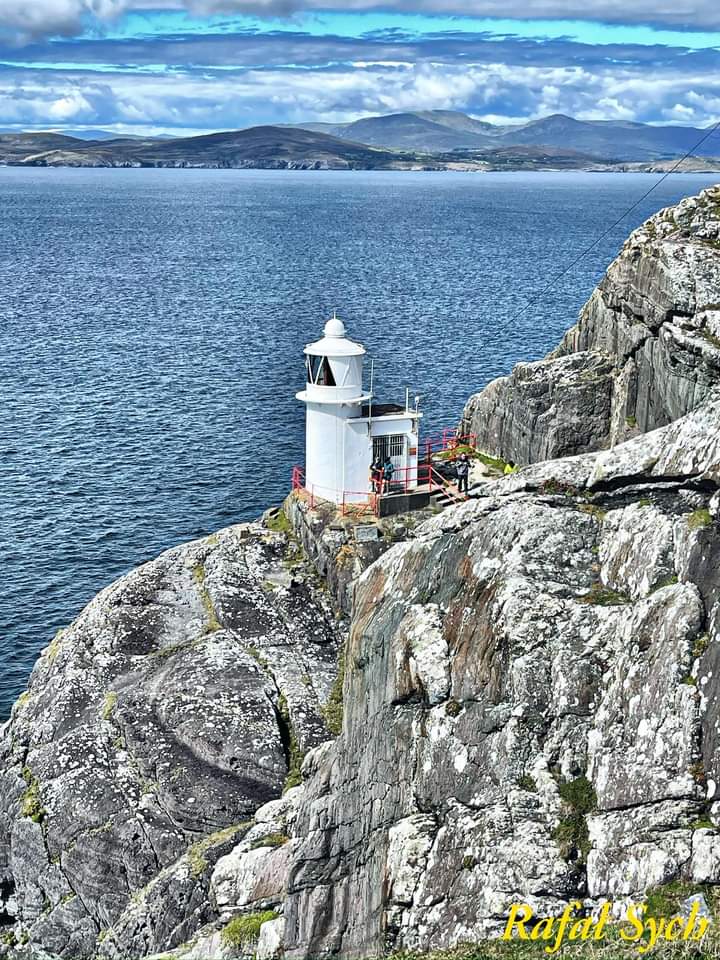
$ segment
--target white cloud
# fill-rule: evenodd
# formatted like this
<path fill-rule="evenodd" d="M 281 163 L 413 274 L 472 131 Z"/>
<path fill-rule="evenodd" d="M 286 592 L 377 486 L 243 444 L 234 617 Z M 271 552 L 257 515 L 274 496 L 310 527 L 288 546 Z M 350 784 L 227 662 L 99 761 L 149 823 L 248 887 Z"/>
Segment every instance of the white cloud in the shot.
<path fill-rule="evenodd" d="M 465 109 L 482 118 L 502 122 L 522 116 L 532 119 L 556 112 L 569 113 L 583 119 L 633 119 L 653 113 L 668 122 L 707 124 L 720 109 L 720 79 L 675 73 L 649 77 L 640 69 L 619 68 L 599 74 L 576 66 L 519 66 L 506 64 L 407 64 L 348 69 L 336 68 L 319 71 L 287 68 L 216 74 L 106 74 L 100 83 L 80 74 L 26 71 L 0 75 L 0 113 L 6 124 L 53 125 L 76 122 L 162 129 L 233 129 L 266 122 L 291 122 L 312 119 L 346 120 L 373 113 L 439 108 Z"/>

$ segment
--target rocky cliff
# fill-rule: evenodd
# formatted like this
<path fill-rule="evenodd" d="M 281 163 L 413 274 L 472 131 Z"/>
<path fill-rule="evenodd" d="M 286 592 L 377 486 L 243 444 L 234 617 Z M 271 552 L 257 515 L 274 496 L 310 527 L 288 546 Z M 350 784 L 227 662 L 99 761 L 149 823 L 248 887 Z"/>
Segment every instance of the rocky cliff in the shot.
<path fill-rule="evenodd" d="M 636 900 L 663 884 L 688 893 L 720 885 L 720 370 L 720 192 L 711 191 L 658 215 L 632 236 L 560 348 L 544 362 L 524 365 L 471 400 L 465 413 L 489 454 L 532 463 L 514 475 L 476 485 L 471 500 L 428 519 L 397 543 L 350 555 L 340 530 L 294 505 L 290 513 L 298 535 L 351 615 L 347 639 L 323 588 L 280 518 L 234 529 L 169 552 L 102 593 L 40 659 L 4 733 L 0 833 L 8 939 L 17 955 L 136 957 L 171 950 L 174 957 L 370 957 L 395 950 L 427 950 L 497 935 L 512 902 L 527 902 L 540 913 L 556 913 L 569 901 Z M 334 683 L 337 648 L 343 668 Z"/>
<path fill-rule="evenodd" d="M 323 714 L 335 678 L 342 628 L 311 570 L 284 533 L 253 524 L 227 529 L 207 539 L 172 550 L 105 589 L 42 654 L 3 734 L 0 791 L 0 852 L 6 924 L 19 918 L 19 928 L 6 939 L 40 945 L 55 955 L 75 958 L 104 953 L 139 956 L 158 946 L 181 942 L 213 912 L 206 899 L 212 865 L 247 833 L 256 810 L 298 779 L 303 752 L 330 737 Z"/>
<path fill-rule="evenodd" d="M 718 383 L 720 371 L 720 188 L 715 187 L 658 213 L 633 233 L 582 311 L 578 322 L 566 335 L 561 345 L 544 361 L 518 364 L 509 377 L 500 378 L 469 400 L 462 417 L 466 432 L 476 432 L 480 447 L 521 465 L 616 445 L 635 434 L 668 424 L 696 407 Z"/>

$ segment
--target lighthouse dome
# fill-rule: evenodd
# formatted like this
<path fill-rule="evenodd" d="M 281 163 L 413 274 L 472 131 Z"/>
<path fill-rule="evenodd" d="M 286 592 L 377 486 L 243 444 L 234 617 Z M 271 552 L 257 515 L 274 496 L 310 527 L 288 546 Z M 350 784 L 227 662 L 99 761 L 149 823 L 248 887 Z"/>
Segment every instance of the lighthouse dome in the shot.
<path fill-rule="evenodd" d="M 328 320 L 324 328 L 324 336 L 328 338 L 344 338 L 346 333 L 345 324 L 334 314 L 333 317 Z"/>
<path fill-rule="evenodd" d="M 324 326 L 322 339 L 307 345 L 304 351 L 306 355 L 337 357 L 360 356 L 366 353 L 363 346 L 347 338 L 345 324 L 334 313 Z"/>

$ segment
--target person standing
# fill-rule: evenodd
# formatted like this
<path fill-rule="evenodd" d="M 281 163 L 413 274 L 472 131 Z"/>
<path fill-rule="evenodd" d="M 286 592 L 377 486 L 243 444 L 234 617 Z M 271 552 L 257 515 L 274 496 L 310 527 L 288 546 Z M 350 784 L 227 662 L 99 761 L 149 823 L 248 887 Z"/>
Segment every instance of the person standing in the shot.
<path fill-rule="evenodd" d="M 394 471 L 394 466 L 389 455 L 387 455 L 382 466 L 383 484 L 383 493 L 390 493 L 390 487 Z"/>
<path fill-rule="evenodd" d="M 456 463 L 456 473 L 458 484 L 458 492 L 468 494 L 469 462 L 467 455 L 465 453 L 461 454 Z"/>
<path fill-rule="evenodd" d="M 373 492 L 378 495 L 382 490 L 382 485 L 383 467 L 381 458 L 377 455 L 372 462 L 370 470 L 370 476 Z"/>

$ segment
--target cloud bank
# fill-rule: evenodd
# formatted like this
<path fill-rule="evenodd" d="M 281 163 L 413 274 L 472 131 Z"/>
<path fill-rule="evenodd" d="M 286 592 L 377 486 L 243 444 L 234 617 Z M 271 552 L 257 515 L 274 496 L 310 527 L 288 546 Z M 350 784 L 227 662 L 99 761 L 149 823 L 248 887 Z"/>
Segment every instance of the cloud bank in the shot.
<path fill-rule="evenodd" d="M 406 26 L 378 29 L 379 16 L 367 15 L 372 29 L 353 35 L 340 31 L 342 13 L 324 12 L 309 29 L 307 17 L 288 21 L 290 0 L 193 0 L 194 22 L 191 30 L 174 11 L 175 0 L 155 0 L 152 13 L 141 16 L 146 0 L 0 0 L 0 129 L 63 129 L 101 126 L 121 132 L 184 133 L 237 128 L 262 123 L 288 123 L 316 120 L 340 122 L 368 114 L 454 108 L 496 122 L 519 121 L 561 112 L 583 119 L 608 119 L 707 126 L 720 116 L 720 33 L 711 35 L 707 45 L 684 46 L 680 32 L 674 45 L 659 43 L 648 29 L 646 42 L 581 43 L 558 32 L 539 36 L 521 35 L 519 19 L 517 33 L 495 33 L 463 18 L 440 30 L 432 17 L 417 18 L 423 4 L 436 10 L 452 10 L 451 0 L 413 0 Z M 652 3 L 587 0 L 582 9 L 584 16 L 621 17 L 628 23 L 651 14 Z M 286 20 L 256 20 L 252 25 L 209 17 L 211 12 L 230 8 L 267 15 L 281 13 Z M 547 17 L 568 13 L 568 5 L 546 0 L 525 1 L 521 9 Z M 691 26 L 720 19 L 720 6 L 693 2 Z M 514 8 L 514 0 L 474 3 L 483 14 L 502 8 L 506 19 Z M 690 17 L 684 0 L 677 0 L 663 17 Z M 370 0 L 351 0 L 351 5 L 370 7 Z M 410 0 L 395 0 L 395 8 L 410 7 Z"/>

